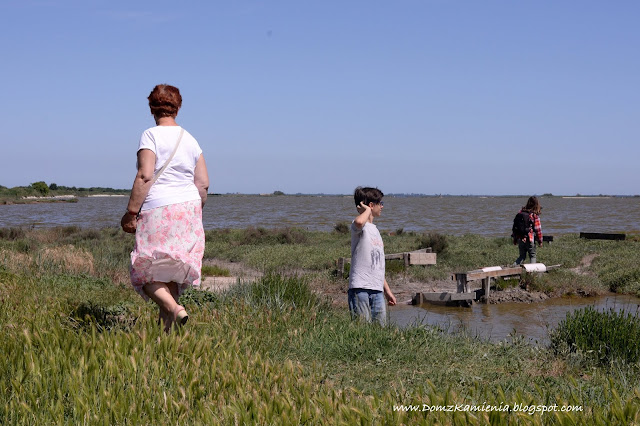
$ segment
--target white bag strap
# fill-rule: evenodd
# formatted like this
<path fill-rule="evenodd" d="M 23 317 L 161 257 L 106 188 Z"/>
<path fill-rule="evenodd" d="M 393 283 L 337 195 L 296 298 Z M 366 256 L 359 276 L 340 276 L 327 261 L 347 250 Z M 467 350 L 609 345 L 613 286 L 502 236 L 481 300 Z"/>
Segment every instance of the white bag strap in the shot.
<path fill-rule="evenodd" d="M 153 177 L 151 181 L 151 185 L 153 185 L 158 178 L 164 171 L 167 167 L 175 155 L 177 151 L 183 136 L 184 130 L 185 129 L 181 128 L 177 142 L 171 155 L 169 158 L 162 167 Z"/>
<path fill-rule="evenodd" d="M 171 155 L 169 158 L 157 173 L 156 172 L 151 180 L 151 185 L 149 186 L 152 186 L 158 178 L 164 171 L 167 167 L 175 155 L 177 151 L 183 136 L 184 130 L 185 129 L 181 128 L 177 142 Z M 144 204 L 144 201 L 138 212 L 138 216 L 142 210 L 142 208 Z"/>

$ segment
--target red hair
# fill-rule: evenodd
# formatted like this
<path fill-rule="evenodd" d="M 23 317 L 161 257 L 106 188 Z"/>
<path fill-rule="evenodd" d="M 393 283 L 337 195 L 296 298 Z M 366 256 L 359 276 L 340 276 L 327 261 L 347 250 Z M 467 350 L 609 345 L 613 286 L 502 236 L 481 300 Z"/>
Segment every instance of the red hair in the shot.
<path fill-rule="evenodd" d="M 182 98 L 180 94 L 179 89 L 170 85 L 162 84 L 160 85 L 156 85 L 148 97 L 150 110 L 153 115 L 158 118 L 163 117 L 176 117 L 182 103 Z"/>

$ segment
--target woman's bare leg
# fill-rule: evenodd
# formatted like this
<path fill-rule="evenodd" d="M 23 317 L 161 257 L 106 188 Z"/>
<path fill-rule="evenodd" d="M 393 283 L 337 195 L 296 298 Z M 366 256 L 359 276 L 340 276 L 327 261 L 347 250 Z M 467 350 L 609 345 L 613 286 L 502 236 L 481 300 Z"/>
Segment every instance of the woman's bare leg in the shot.
<path fill-rule="evenodd" d="M 175 282 L 170 282 L 166 284 L 172 296 L 176 303 L 178 303 L 179 295 L 179 287 L 177 283 Z"/>
<path fill-rule="evenodd" d="M 180 306 L 178 302 L 179 298 L 179 284 L 175 282 L 169 282 L 168 285 L 169 290 L 176 303 L 176 306 Z M 188 315 L 182 306 L 183 313 L 179 313 L 175 311 L 171 313 L 173 321 L 178 321 L 181 325 L 186 323 L 188 319 Z"/>
<path fill-rule="evenodd" d="M 177 303 L 172 294 L 167 283 L 158 282 L 155 282 L 144 285 L 143 289 L 146 295 L 154 301 L 159 306 L 159 317 L 164 323 L 165 331 L 169 331 L 173 321 L 173 313 L 177 306 Z"/>

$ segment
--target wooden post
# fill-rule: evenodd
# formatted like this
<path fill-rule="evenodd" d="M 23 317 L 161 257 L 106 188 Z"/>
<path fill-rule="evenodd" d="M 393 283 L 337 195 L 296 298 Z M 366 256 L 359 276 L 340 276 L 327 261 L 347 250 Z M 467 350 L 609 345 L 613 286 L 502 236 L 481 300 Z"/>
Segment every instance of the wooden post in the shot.
<path fill-rule="evenodd" d="M 484 293 L 484 303 L 489 303 L 490 291 L 490 283 L 491 277 L 487 277 L 482 279 L 482 286 Z"/>
<path fill-rule="evenodd" d="M 414 305 L 421 305 L 423 302 L 422 292 L 418 292 L 420 293 L 416 293 L 416 294 L 412 301 Z"/>
<path fill-rule="evenodd" d="M 468 291 L 467 273 L 456 273 L 455 276 L 456 276 L 457 286 L 457 292 L 460 293 L 467 293 Z"/>
<path fill-rule="evenodd" d="M 403 259 L 405 268 L 408 268 L 409 266 L 409 254 L 408 252 L 404 252 L 403 255 Z"/>
<path fill-rule="evenodd" d="M 337 268 L 340 278 L 344 277 L 345 258 L 341 257 L 340 259 L 339 257 L 337 264 Z"/>

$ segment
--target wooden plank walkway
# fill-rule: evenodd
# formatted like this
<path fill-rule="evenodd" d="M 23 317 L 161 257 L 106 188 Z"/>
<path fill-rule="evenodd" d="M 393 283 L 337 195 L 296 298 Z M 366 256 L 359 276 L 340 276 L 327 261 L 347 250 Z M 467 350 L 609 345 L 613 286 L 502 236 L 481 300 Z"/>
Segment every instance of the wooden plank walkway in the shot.
<path fill-rule="evenodd" d="M 427 301 L 432 302 L 455 303 L 464 306 L 470 306 L 474 301 L 481 300 L 485 303 L 489 303 L 490 293 L 490 286 L 491 280 L 499 277 L 507 279 L 520 277 L 529 269 L 533 272 L 545 272 L 560 267 L 561 265 L 546 266 L 542 264 L 524 264 L 520 266 L 508 267 L 491 267 L 459 273 L 455 273 L 452 277 L 457 283 L 457 293 L 417 293 L 412 300 L 412 304 L 420 304 Z M 470 290 L 469 286 L 469 282 L 481 280 L 483 288 L 475 290 Z"/>

